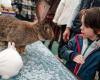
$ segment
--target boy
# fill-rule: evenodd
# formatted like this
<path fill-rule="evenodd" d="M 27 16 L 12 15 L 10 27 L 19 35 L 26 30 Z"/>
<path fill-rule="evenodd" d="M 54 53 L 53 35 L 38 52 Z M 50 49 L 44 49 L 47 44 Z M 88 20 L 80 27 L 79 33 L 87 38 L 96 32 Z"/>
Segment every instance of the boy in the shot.
<path fill-rule="evenodd" d="M 100 72 L 99 66 L 100 64 L 100 7 L 94 7 L 96 8 L 86 9 L 88 10 L 83 10 L 81 14 L 81 22 L 82 24 L 80 30 L 81 28 L 81 33 L 82 33 L 81 35 L 77 35 L 73 38 L 64 46 L 62 48 L 60 51 L 61 58 L 62 58 L 66 60 L 67 60 L 66 66 L 76 75 L 82 80 L 94 80 L 95 74 L 98 69 L 99 69 L 99 74 Z"/>

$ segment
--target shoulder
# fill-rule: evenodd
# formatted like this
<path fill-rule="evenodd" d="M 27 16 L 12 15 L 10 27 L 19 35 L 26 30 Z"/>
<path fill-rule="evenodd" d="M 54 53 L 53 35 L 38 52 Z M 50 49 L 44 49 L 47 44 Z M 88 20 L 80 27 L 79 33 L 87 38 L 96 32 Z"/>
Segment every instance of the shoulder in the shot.
<path fill-rule="evenodd" d="M 82 47 L 83 40 L 82 36 L 79 34 L 76 35 L 68 41 L 68 44 L 71 44 L 75 46 L 77 43 L 75 42 L 78 42 Z"/>
<path fill-rule="evenodd" d="M 82 38 L 81 34 L 77 34 L 71 39 L 73 40 L 77 41 L 75 40 L 82 41 L 83 41 L 83 36 Z"/>

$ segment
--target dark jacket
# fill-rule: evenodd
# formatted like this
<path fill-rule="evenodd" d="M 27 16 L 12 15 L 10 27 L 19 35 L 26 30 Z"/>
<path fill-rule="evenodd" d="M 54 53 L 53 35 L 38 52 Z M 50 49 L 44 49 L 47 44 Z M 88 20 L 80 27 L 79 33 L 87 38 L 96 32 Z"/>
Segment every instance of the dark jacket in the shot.
<path fill-rule="evenodd" d="M 75 34 L 76 33 L 80 32 L 80 27 L 81 23 L 80 25 L 79 12 L 83 9 L 87 9 L 93 7 L 100 7 L 100 0 L 81 0 L 81 4 L 79 5 L 77 14 L 75 18 L 72 23 L 73 23 L 72 26 L 72 30 Z"/>
<path fill-rule="evenodd" d="M 84 56 L 85 60 L 85 63 L 82 65 L 81 66 L 78 72 L 78 75 L 76 76 L 80 77 L 81 80 L 94 80 L 95 74 L 98 69 L 99 69 L 99 73 L 100 71 L 100 66 L 99 68 L 100 64 L 100 44 L 99 47 L 92 43 L 95 43 L 93 42 L 92 41 L 90 45 L 92 48 L 93 44 L 95 46 L 93 50 L 93 48 L 91 49 L 90 47 L 87 49 L 87 53 L 86 51 Z M 62 49 L 60 51 L 61 58 L 65 59 L 67 61 L 66 64 L 67 69 L 68 67 L 73 73 L 74 71 L 76 63 L 73 61 L 73 58 L 77 55 L 78 55 L 77 47 L 76 44 L 77 46 L 76 42 L 75 37 L 73 38 L 68 42 L 69 43 L 62 47 Z M 82 52 L 83 43 L 84 45 L 83 38 L 80 36 L 78 36 L 78 38 L 81 50 Z M 88 55 L 88 56 L 85 55 L 89 54 Z M 100 43 L 100 40 L 99 41 Z"/>

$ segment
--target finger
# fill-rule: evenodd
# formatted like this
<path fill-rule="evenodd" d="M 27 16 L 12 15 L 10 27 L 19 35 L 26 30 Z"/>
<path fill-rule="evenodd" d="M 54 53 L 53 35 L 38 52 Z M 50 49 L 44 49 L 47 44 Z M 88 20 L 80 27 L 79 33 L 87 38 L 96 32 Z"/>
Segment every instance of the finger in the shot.
<path fill-rule="evenodd" d="M 77 57 L 73 59 L 74 62 L 79 63 L 80 63 L 80 59 Z"/>
<path fill-rule="evenodd" d="M 80 57 L 79 60 L 80 60 L 80 64 L 83 64 L 84 62 L 84 61 L 83 57 Z"/>
<path fill-rule="evenodd" d="M 73 61 L 77 62 L 75 63 L 83 64 L 84 62 L 83 58 L 81 57 L 83 56 L 78 55 L 77 57 L 76 55 L 76 59 L 75 57 Z"/>
<path fill-rule="evenodd" d="M 69 40 L 69 35 L 67 35 L 67 40 Z"/>
<path fill-rule="evenodd" d="M 70 35 L 66 34 L 64 36 L 64 41 L 68 41 L 69 40 L 69 36 Z"/>
<path fill-rule="evenodd" d="M 63 39 L 65 43 L 67 41 L 65 37 L 65 35 L 63 35 Z"/>

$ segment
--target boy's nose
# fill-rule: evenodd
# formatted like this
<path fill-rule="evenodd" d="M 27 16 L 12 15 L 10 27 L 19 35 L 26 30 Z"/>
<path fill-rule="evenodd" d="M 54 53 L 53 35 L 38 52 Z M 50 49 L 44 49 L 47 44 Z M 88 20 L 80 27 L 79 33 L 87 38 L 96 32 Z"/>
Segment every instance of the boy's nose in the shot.
<path fill-rule="evenodd" d="M 82 31 L 82 26 L 80 28 Z"/>
<path fill-rule="evenodd" d="M 84 28 L 84 26 L 81 26 L 80 29 L 83 30 Z"/>

